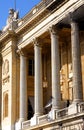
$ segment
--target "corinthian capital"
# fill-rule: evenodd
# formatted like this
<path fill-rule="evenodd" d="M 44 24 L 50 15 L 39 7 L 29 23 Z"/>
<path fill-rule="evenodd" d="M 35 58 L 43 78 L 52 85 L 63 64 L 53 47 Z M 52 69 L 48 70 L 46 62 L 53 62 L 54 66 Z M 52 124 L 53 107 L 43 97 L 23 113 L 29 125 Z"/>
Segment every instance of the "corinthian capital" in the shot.
<path fill-rule="evenodd" d="M 38 38 L 34 38 L 33 40 L 34 46 L 42 47 L 42 39 Z"/>
<path fill-rule="evenodd" d="M 50 35 L 52 33 L 54 35 L 58 35 L 58 30 L 59 30 L 58 26 L 54 25 L 52 25 L 49 29 Z"/>
<path fill-rule="evenodd" d="M 69 20 L 70 24 L 73 23 L 77 23 L 77 22 L 76 18 L 73 13 L 70 12 L 69 15 Z"/>
<path fill-rule="evenodd" d="M 21 48 L 22 49 L 19 49 L 16 51 L 17 53 L 18 54 L 26 57 L 27 53 Z"/>

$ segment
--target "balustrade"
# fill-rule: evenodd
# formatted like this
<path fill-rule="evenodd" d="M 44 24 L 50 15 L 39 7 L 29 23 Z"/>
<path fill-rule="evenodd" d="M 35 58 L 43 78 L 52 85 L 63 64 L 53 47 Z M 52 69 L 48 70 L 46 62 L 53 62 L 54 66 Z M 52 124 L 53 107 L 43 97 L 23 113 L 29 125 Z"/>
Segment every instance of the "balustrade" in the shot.
<path fill-rule="evenodd" d="M 60 117 L 63 117 L 68 115 L 68 107 L 57 111 L 56 112 L 56 119 Z"/>
<path fill-rule="evenodd" d="M 30 123 L 31 123 L 29 119 L 28 121 L 26 121 L 22 122 L 22 128 L 24 128 L 25 129 L 30 127 Z"/>
<path fill-rule="evenodd" d="M 68 114 L 68 107 L 66 107 L 66 108 L 58 110 L 55 110 L 55 119 L 58 120 L 60 118 L 66 118 L 67 116 L 71 116 L 69 115 Z M 47 122 L 50 121 L 48 117 L 48 114 L 41 116 L 38 117 L 38 124 L 42 124 Z M 82 103 L 77 104 L 77 109 L 78 111 L 76 112 L 80 113 L 84 112 L 84 102 L 80 102 Z M 27 128 L 31 126 L 31 122 L 29 119 L 28 121 L 24 121 L 22 124 L 22 128 Z M 72 115 L 73 115 L 73 114 L 72 113 Z"/>

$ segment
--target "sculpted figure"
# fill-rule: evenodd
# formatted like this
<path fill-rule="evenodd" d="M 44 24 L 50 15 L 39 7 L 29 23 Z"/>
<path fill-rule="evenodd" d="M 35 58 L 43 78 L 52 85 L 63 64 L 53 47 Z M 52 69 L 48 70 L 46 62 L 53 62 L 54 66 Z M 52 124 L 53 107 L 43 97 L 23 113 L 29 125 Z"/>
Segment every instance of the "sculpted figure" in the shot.
<path fill-rule="evenodd" d="M 7 24 L 11 24 L 10 23 L 17 20 L 18 18 L 18 12 L 13 9 L 10 9 L 9 12 L 9 16 L 7 20 Z"/>
<path fill-rule="evenodd" d="M 9 11 L 9 15 L 6 22 L 6 26 L 4 27 L 2 31 L 4 32 L 10 29 L 11 29 L 11 25 L 13 21 L 17 21 L 18 17 L 18 11 L 13 10 L 15 9 L 10 9 Z"/>

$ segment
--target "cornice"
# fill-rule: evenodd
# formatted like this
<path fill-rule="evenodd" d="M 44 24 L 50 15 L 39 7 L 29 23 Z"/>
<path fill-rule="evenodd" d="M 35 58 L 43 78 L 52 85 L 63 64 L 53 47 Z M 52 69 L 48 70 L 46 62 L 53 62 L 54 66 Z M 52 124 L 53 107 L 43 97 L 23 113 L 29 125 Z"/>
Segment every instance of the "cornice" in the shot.
<path fill-rule="evenodd" d="M 38 5 L 39 5 L 43 2 L 41 2 L 30 11 L 26 16 L 22 18 L 22 24 L 14 31 L 17 33 L 18 33 L 24 29 L 25 27 L 26 29 L 26 26 L 39 16 L 43 13 L 45 14 L 46 11 L 48 15 L 49 13 L 50 15 L 50 11 L 48 9 L 49 6 L 53 4 L 56 0 L 52 0 L 51 2 L 48 2 L 47 6 L 46 4 L 46 0 L 45 3 L 39 11 L 38 7 L 39 9 Z M 63 0 L 63 2 L 58 4 L 60 5 L 59 6 L 57 5 L 56 9 L 57 9 L 68 1 L 70 0 Z M 32 17 L 29 17 L 32 12 L 32 15 L 35 8 L 38 10 L 34 13 L 35 14 L 30 16 Z M 37 23 L 39 22 L 38 20 Z M 45 16 L 44 15 L 44 17 L 45 17 Z M 43 17 L 42 18 L 43 20 Z M 21 20 L 20 21 L 21 23 Z"/>
<path fill-rule="evenodd" d="M 1 33 L 0 38 L 0 43 L 4 41 L 6 41 L 6 39 L 13 37 L 15 37 L 15 31 L 11 30 L 9 30 L 3 33 Z"/>
<path fill-rule="evenodd" d="M 11 53 L 13 49 L 12 45 L 7 48 L 3 50 L 2 51 L 1 53 L 3 57 L 10 53 L 10 51 Z"/>
<path fill-rule="evenodd" d="M 52 14 L 39 24 L 33 29 L 26 34 L 23 38 L 22 40 L 18 45 L 19 48 L 23 48 L 32 42 L 32 41 L 34 37 L 38 37 L 42 35 L 44 32 L 48 31 L 50 26 L 58 24 L 62 19 L 68 16 L 71 11 L 72 13 L 77 9 L 84 4 L 84 1 L 80 0 L 73 0 L 75 1 L 71 0 L 67 2 L 64 4 L 64 5 L 54 12 Z"/>
<path fill-rule="evenodd" d="M 15 31 L 17 34 L 25 28 L 26 28 L 26 26 L 30 23 L 40 15 L 44 12 L 44 9 L 42 10 L 39 12 L 38 12 L 29 19 L 28 19 L 24 22 L 23 18 L 22 20 L 23 22 Z"/>
<path fill-rule="evenodd" d="M 45 15 L 45 11 L 47 11 L 47 7 L 48 7 L 55 1 L 51 0 L 53 1 L 51 2 L 46 6 L 42 5 L 44 6 L 40 5 L 42 4 L 42 1 L 36 6 L 25 16 L 20 20 L 18 21 L 21 21 L 17 23 L 19 24 L 22 20 L 22 24 L 20 26 L 19 25 L 17 29 L 14 30 L 16 31 L 10 30 L 9 30 L 3 33 L 1 33 L 0 38 L 0 42 L 1 42 L 10 37 L 10 36 L 14 36 L 15 34 L 16 32 L 16 34 L 20 33 L 20 31 L 24 30 L 27 26 L 29 23 L 30 23 L 40 15 L 44 12 L 44 16 Z M 28 19 L 29 15 L 30 13 L 31 15 L 31 11 L 33 14 L 34 9 L 36 9 L 37 7 L 37 11 L 32 15 L 33 16 L 29 18 L 31 19 Z M 40 6 L 39 5 L 43 6 L 41 7 L 42 8 L 38 10 L 38 9 Z M 66 1 L 68 0 L 64 0 Z"/>

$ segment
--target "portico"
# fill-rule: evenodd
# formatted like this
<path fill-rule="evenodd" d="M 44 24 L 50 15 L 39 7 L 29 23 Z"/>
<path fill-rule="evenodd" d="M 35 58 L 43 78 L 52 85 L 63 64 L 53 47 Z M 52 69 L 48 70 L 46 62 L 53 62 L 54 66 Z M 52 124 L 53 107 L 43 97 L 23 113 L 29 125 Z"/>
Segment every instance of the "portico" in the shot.
<path fill-rule="evenodd" d="M 61 67 L 60 58 L 60 38 L 63 32 L 62 29 L 60 29 L 61 21 L 60 24 L 54 25 L 52 25 L 49 29 L 49 31 L 46 30 L 46 32 L 48 39 L 47 39 L 50 45 L 49 46 L 51 49 L 51 67 L 52 65 L 51 72 L 51 84 L 52 94 L 51 92 L 52 100 L 52 107 L 51 112 L 54 110 L 59 110 L 63 108 L 62 104 L 61 95 L 60 78 L 60 65 Z M 79 35 L 78 24 L 74 21 L 71 20 L 71 23 L 70 20 L 68 24 L 69 26 L 69 36 L 71 33 L 71 46 L 72 64 L 73 78 L 72 82 L 73 86 L 73 99 L 72 103 L 80 103 L 82 100 L 83 102 L 82 84 L 82 77 L 78 75 L 81 75 L 81 63 L 80 50 L 79 48 L 80 44 L 79 39 L 80 39 Z M 43 71 L 42 64 L 43 60 L 42 59 L 42 52 L 45 45 L 46 37 L 42 39 L 42 37 L 44 37 L 43 33 L 41 38 L 41 34 L 38 38 L 34 39 L 34 50 L 35 68 L 35 75 L 34 79 L 35 83 L 34 86 L 35 92 L 34 90 L 35 102 L 35 110 L 34 117 L 39 117 L 43 115 L 43 109 L 44 107 L 43 102 L 43 98 L 42 75 L 43 74 L 42 71 Z M 50 118 L 55 119 L 55 112 L 53 112 L 53 116 Z M 30 123 L 33 125 L 38 124 L 38 121 L 36 121 L 36 123 L 34 124 Z M 69 111 L 72 111 L 71 108 L 69 107 Z M 38 120 L 37 118 L 34 118 L 34 120 Z M 32 123 L 33 121 L 33 117 L 31 121 Z M 63 20 L 62 23 L 63 25 Z M 59 32 L 61 32 L 62 30 L 62 33 Z M 42 42 L 43 39 L 43 44 Z"/>
<path fill-rule="evenodd" d="M 47 37 L 49 37 L 49 43 L 50 41 L 49 46 L 51 49 L 51 67 L 52 65 L 51 74 L 51 84 L 52 94 L 51 92 L 52 100 L 52 107 L 51 111 L 52 113 L 51 118 L 54 119 L 56 118 L 56 114 L 55 116 L 56 111 L 61 110 L 63 108 L 62 103 L 61 94 L 60 77 L 60 43 L 60 31 L 61 31 L 59 27 L 55 25 L 49 29 L 49 31 Z M 34 51 L 35 69 L 35 75 L 34 80 L 35 82 L 34 86 L 35 92 L 34 90 L 35 105 L 34 103 L 35 111 L 33 119 L 32 117 L 30 123 L 31 125 L 35 125 L 38 124 L 38 118 L 45 114 L 43 112 L 44 107 L 43 102 L 43 90 L 42 81 L 43 83 L 42 77 L 43 73 L 42 72 L 42 61 L 43 63 L 42 56 L 43 50 L 45 43 L 46 40 L 43 41 L 43 45 L 42 43 L 42 39 L 38 38 L 39 39 L 34 39 Z M 70 31 L 71 35 L 71 46 L 72 64 L 73 78 L 72 82 L 73 86 L 73 95 L 74 97 L 72 103 L 76 103 L 75 105 L 83 100 L 82 87 L 82 80 L 81 76 L 80 76 L 80 80 L 81 82 L 79 82 L 79 78 L 76 78 L 77 76 L 81 75 L 81 62 L 80 51 L 76 47 L 72 47 L 76 45 L 77 44 L 79 49 L 79 41 L 77 38 L 77 42 L 75 41 L 76 37 L 78 38 L 79 37 L 78 33 L 79 33 L 78 29 L 76 27 L 78 26 L 74 26 L 72 25 L 76 23 L 71 23 L 71 27 Z M 69 115 L 71 110 L 71 115 L 72 113 L 72 104 L 69 108 Z M 77 75 L 77 71 L 75 69 L 79 70 Z M 74 55 L 75 57 L 76 55 L 75 59 L 74 61 Z M 74 35 L 75 34 L 77 34 L 77 36 Z M 78 88 L 76 88 L 77 86 L 78 84 Z M 73 104 L 73 108 L 75 107 Z M 79 56 L 79 61 L 78 59 Z M 77 85 L 74 84 L 76 83 Z M 74 33 L 73 32 L 74 29 Z M 76 53 L 78 54 L 75 54 Z M 77 58 L 77 61 L 76 59 Z M 77 62 L 79 63 L 76 63 Z"/>

